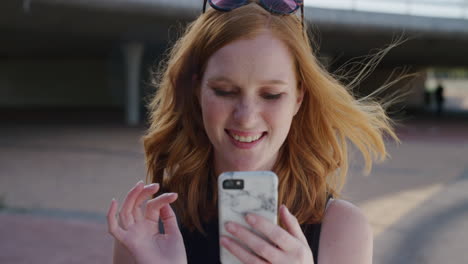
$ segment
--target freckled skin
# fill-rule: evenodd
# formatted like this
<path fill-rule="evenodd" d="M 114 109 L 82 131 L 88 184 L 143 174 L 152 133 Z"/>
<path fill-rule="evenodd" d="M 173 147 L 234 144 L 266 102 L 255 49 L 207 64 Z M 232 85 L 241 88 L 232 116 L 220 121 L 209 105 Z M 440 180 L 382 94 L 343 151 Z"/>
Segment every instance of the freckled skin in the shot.
<path fill-rule="evenodd" d="M 292 56 L 284 43 L 267 31 L 252 39 L 244 39 L 233 42 L 225 46 L 213 54 L 208 61 L 207 67 L 202 80 L 200 97 L 204 126 L 207 134 L 214 147 L 215 170 L 218 175 L 225 171 L 271 170 L 277 158 L 279 149 L 284 142 L 289 131 L 293 117 L 297 112 L 302 101 L 302 93 L 298 91 Z M 242 149 L 235 146 L 230 136 L 226 133 L 226 129 L 245 132 L 266 133 L 259 143 L 250 149 Z M 287 84 L 265 84 L 270 80 L 281 80 Z M 225 77 L 230 81 L 212 81 L 218 77 Z M 271 95 L 281 95 L 276 99 L 272 99 Z"/>

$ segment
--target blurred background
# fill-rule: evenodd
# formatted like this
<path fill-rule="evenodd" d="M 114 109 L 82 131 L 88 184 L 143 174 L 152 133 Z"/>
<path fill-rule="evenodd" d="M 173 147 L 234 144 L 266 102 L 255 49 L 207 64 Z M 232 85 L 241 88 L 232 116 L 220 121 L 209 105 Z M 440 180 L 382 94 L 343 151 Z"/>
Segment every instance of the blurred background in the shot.
<path fill-rule="evenodd" d="M 105 214 L 113 196 L 121 202 L 130 188 L 139 180 L 145 180 L 144 154 L 141 139 L 147 126 L 145 103 L 154 91 L 149 85 L 150 70 L 157 66 L 163 54 L 180 35 L 185 25 L 201 14 L 203 0 L 0 0 L 0 263 L 98 263 L 111 262 L 112 241 L 105 224 Z M 363 175 L 359 156 L 353 155 L 353 164 L 343 198 L 356 204 L 364 210 L 374 229 L 374 263 L 465 263 L 467 258 L 468 227 L 468 0 L 305 0 L 305 18 L 312 32 L 318 57 L 330 71 L 338 73 L 346 63 L 351 66 L 403 36 L 404 42 L 390 51 L 368 78 L 355 89 L 356 95 L 363 96 L 404 72 L 415 74 L 394 84 L 390 90 L 406 96 L 390 109 L 392 117 L 398 121 L 396 128 L 403 144 L 388 142 L 390 159 L 375 166 L 369 176 Z"/>

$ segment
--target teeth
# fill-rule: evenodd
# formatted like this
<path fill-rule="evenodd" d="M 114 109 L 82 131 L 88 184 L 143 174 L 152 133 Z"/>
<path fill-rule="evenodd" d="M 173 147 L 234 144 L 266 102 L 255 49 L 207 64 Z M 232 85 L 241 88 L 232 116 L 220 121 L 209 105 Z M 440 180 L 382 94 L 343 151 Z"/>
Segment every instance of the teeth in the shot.
<path fill-rule="evenodd" d="M 261 134 L 257 135 L 252 137 L 252 136 L 245 137 L 243 136 L 239 136 L 235 134 L 231 134 L 237 141 L 249 143 L 257 140 L 261 137 Z"/>

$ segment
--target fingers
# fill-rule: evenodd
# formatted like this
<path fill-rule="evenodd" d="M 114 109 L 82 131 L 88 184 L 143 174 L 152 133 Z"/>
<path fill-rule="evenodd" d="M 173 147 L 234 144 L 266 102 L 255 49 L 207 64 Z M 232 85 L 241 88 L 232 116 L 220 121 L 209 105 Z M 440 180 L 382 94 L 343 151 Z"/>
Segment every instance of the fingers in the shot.
<path fill-rule="evenodd" d="M 228 232 L 235 236 L 238 239 L 244 243 L 249 248 L 257 254 L 265 259 L 270 261 L 275 260 L 277 261 L 281 259 L 281 252 L 278 248 L 252 232 L 246 228 L 240 225 L 236 224 L 232 222 L 228 222 L 225 226 Z"/>
<path fill-rule="evenodd" d="M 142 206 L 145 200 L 149 199 L 155 193 L 159 190 L 159 184 L 155 183 L 145 186 L 138 196 L 135 201 L 135 205 L 133 209 L 133 216 L 136 222 L 142 221 L 144 218 Z"/>
<path fill-rule="evenodd" d="M 119 215 L 120 221 L 123 226 L 124 229 L 126 229 L 135 222 L 133 215 L 133 210 L 135 203 L 135 201 L 139 194 L 142 190 L 144 187 L 144 185 L 142 181 L 140 181 L 130 190 L 125 199 L 121 210 L 120 211 Z"/>
<path fill-rule="evenodd" d="M 116 216 L 118 205 L 117 201 L 114 199 L 112 199 L 111 205 L 109 209 L 107 214 L 108 232 L 112 235 L 118 240 L 120 241 L 122 237 L 122 230 L 117 221 Z"/>
<path fill-rule="evenodd" d="M 141 207 L 142 203 L 146 200 L 147 197 L 157 192 L 159 188 L 159 184 L 152 184 L 144 187 L 142 180 L 131 189 L 127 195 L 121 210 L 118 214 L 120 223 L 117 221 L 116 216 L 118 208 L 118 202 L 113 198 L 107 214 L 108 232 L 120 241 L 124 235 L 123 232 L 131 225 L 140 220 L 145 219 Z M 177 199 L 177 195 L 174 193 L 169 193 L 160 196 L 148 202 L 146 209 L 151 217 L 157 222 L 159 219 L 159 211 L 165 204 L 169 207 L 163 209 L 160 216 L 164 217 L 163 221 L 167 222 L 169 230 L 174 230 L 174 221 L 175 223 L 175 227 L 178 232 L 177 221 L 174 213 L 168 204 L 173 202 Z"/>
<path fill-rule="evenodd" d="M 287 231 L 263 217 L 258 215 L 252 214 L 248 214 L 246 217 L 246 222 L 256 230 L 262 234 L 281 249 L 287 251 L 291 250 L 297 247 L 298 241 L 295 236 L 291 234 Z"/>
<path fill-rule="evenodd" d="M 300 241 L 306 245 L 308 245 L 307 239 L 302 231 L 302 230 L 295 216 L 291 214 L 285 205 L 280 206 L 280 214 L 281 220 L 284 224 L 286 229 L 291 235 L 300 240 Z"/>
<path fill-rule="evenodd" d="M 177 235 L 181 235 L 178 225 L 175 213 L 169 204 L 165 204 L 161 209 L 160 213 L 161 211 L 160 217 L 163 223 L 164 227 L 165 234 Z"/>
<path fill-rule="evenodd" d="M 159 221 L 160 211 L 163 206 L 167 204 L 169 204 L 173 202 L 177 199 L 177 194 L 175 193 L 165 193 L 147 202 L 145 212 L 145 217 L 150 220 L 157 222 Z"/>
<path fill-rule="evenodd" d="M 244 248 L 232 239 L 228 237 L 224 236 L 223 236 L 220 241 L 221 245 L 225 247 L 228 251 L 236 257 L 243 263 L 253 263 L 266 264 L 269 262 L 266 262 Z"/>

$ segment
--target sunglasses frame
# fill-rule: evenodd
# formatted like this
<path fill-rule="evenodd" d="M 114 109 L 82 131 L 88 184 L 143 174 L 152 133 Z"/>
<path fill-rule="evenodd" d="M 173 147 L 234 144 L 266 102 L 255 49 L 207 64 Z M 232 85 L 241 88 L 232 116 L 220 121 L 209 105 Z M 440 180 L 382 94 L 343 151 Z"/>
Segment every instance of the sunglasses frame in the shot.
<path fill-rule="evenodd" d="M 279 15 L 289 15 L 295 12 L 300 8 L 301 10 L 301 19 L 302 29 L 304 29 L 304 0 L 294 0 L 294 2 L 298 5 L 295 9 L 290 12 L 286 13 L 279 12 L 273 9 L 268 7 L 265 3 L 264 0 L 259 0 L 258 4 L 271 13 Z M 215 5 L 212 1 L 213 0 L 204 0 L 203 9 L 202 13 L 205 13 L 206 9 L 206 5 L 208 1 L 210 5 L 210 6 L 215 9 L 222 12 L 228 12 L 234 9 L 252 2 L 248 0 L 244 0 L 242 4 L 237 7 L 231 9 L 221 8 Z"/>

